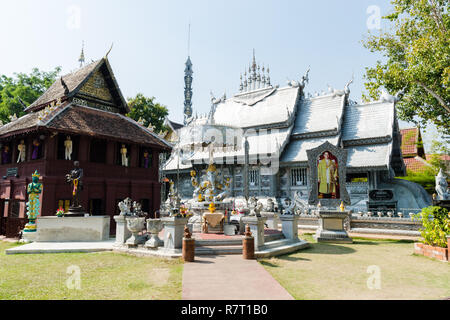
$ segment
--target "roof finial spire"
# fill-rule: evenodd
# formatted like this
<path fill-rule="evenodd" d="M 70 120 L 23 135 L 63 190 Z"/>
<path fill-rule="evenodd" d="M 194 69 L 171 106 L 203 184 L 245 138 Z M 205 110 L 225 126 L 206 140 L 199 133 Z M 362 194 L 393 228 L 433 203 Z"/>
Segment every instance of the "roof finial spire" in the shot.
<path fill-rule="evenodd" d="M 188 125 L 191 120 L 193 114 L 192 103 L 192 93 L 193 70 L 192 67 L 193 65 L 191 61 L 189 52 L 190 50 L 190 22 L 188 28 L 189 29 L 188 34 L 188 56 L 187 60 L 185 64 L 185 70 L 184 83 L 185 81 L 184 94 L 185 99 L 184 102 L 184 125 Z"/>
<path fill-rule="evenodd" d="M 105 55 L 104 59 L 105 58 L 106 60 L 113 47 L 113 43 L 112 43 L 110 48 Z"/>
<path fill-rule="evenodd" d="M 188 58 L 190 55 L 190 33 L 191 25 L 189 21 L 188 30 Z"/>
<path fill-rule="evenodd" d="M 78 60 L 80 63 L 80 68 L 82 67 L 85 61 L 84 50 L 84 39 L 82 42 L 82 48 L 80 56 Z"/>

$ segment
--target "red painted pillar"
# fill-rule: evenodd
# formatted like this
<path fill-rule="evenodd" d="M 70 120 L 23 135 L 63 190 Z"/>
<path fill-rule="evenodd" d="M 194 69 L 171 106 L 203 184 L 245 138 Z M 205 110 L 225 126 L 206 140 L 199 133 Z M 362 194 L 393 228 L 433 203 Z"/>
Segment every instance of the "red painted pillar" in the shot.
<path fill-rule="evenodd" d="M 58 135 L 56 135 L 52 137 L 51 136 L 47 136 L 45 140 L 44 147 L 45 148 L 44 153 L 44 159 L 49 160 L 53 160 L 57 158 L 57 149 Z"/>
<path fill-rule="evenodd" d="M 85 136 L 81 136 L 80 138 L 79 147 L 79 152 L 78 157 L 80 162 L 88 162 L 89 160 L 89 156 L 90 138 Z"/>
<path fill-rule="evenodd" d="M 57 201 L 55 193 L 56 193 L 56 183 L 57 182 L 52 179 L 47 179 L 45 176 L 42 180 L 43 188 L 41 196 L 41 216 L 51 216 L 56 214 L 57 204 L 58 206 Z"/>
<path fill-rule="evenodd" d="M 106 160 L 106 164 L 109 165 L 114 165 L 115 163 L 115 146 L 116 146 L 115 142 L 111 141 L 107 141 Z"/>
<path fill-rule="evenodd" d="M 136 168 L 134 167 L 139 167 L 139 147 L 136 145 L 131 145 L 130 148 L 130 167 Z"/>

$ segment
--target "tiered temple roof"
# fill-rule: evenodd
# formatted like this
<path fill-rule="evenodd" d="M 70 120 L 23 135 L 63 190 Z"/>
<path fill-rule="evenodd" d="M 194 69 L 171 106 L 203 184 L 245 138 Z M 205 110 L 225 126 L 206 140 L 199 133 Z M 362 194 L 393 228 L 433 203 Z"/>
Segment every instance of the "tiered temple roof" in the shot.
<path fill-rule="evenodd" d="M 54 132 L 61 132 L 75 134 L 81 134 L 126 142 L 143 144 L 162 149 L 168 150 L 172 147 L 165 140 L 130 118 L 125 116 L 129 109 L 118 86 L 108 61 L 106 57 L 81 68 L 56 80 L 48 90 L 25 110 L 27 114 L 5 125 L 0 128 L 0 138 L 5 138 L 42 129 Z"/>

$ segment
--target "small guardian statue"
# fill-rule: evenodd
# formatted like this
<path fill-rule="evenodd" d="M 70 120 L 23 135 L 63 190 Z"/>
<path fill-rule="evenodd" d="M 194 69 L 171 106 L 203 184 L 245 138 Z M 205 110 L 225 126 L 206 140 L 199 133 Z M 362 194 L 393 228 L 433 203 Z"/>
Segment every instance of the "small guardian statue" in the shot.
<path fill-rule="evenodd" d="M 2 155 L 2 164 L 7 164 L 11 162 L 11 154 L 10 147 L 7 145 L 6 144 L 3 148 Z"/>
<path fill-rule="evenodd" d="M 120 215 L 126 216 L 130 216 L 131 215 L 131 211 L 132 201 L 130 198 L 127 198 L 122 201 L 118 203 L 118 206 L 120 210 Z"/>
<path fill-rule="evenodd" d="M 150 155 L 148 151 L 149 150 L 144 150 L 143 154 L 142 165 L 143 168 L 149 168 L 150 164 Z"/>
<path fill-rule="evenodd" d="M 128 167 L 126 166 L 128 166 L 128 162 L 127 153 L 128 151 L 125 145 L 126 144 L 122 144 L 122 148 L 120 149 L 121 157 L 121 162 L 122 166 Z"/>
<path fill-rule="evenodd" d="M 261 215 L 260 213 L 263 208 L 263 204 L 262 203 L 257 201 L 257 199 L 253 196 L 249 198 L 249 209 L 250 211 L 249 216 L 252 216 L 261 217 Z"/>
<path fill-rule="evenodd" d="M 65 160 L 71 160 L 71 157 L 73 149 L 73 143 L 70 136 L 67 136 L 65 142 L 64 140 L 65 154 Z"/>
<path fill-rule="evenodd" d="M 291 201 L 291 199 L 289 198 L 284 198 L 282 202 L 283 210 L 282 214 L 285 215 L 294 215 L 294 208 L 296 204 L 295 201 Z"/>
<path fill-rule="evenodd" d="M 31 159 L 34 160 L 38 159 L 39 157 L 39 153 L 41 144 L 38 139 L 34 139 L 33 141 L 33 145 Z"/>
<path fill-rule="evenodd" d="M 450 194 L 448 190 L 448 184 L 446 180 L 446 178 L 441 168 L 437 176 L 435 177 L 435 181 L 436 185 L 435 189 L 437 193 L 437 200 L 450 200 Z"/>
<path fill-rule="evenodd" d="M 20 143 L 17 147 L 17 148 L 19 152 L 18 156 L 17 163 L 22 162 L 24 162 L 26 159 L 26 146 L 23 139 Z"/>
<path fill-rule="evenodd" d="M 26 203 L 27 207 L 27 214 L 29 221 L 26 225 L 24 229 L 24 233 L 36 232 L 36 224 L 35 222 L 37 217 L 40 213 L 40 202 L 39 198 L 42 191 L 42 183 L 39 182 L 40 175 L 37 170 L 32 174 L 32 182 L 28 184 L 27 188 L 27 192 L 29 201 Z"/>

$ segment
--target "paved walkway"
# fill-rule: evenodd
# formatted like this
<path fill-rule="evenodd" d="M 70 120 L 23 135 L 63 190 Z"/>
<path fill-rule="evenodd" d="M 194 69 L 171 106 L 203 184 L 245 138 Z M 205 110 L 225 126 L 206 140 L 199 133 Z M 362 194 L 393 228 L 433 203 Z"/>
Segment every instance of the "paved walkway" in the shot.
<path fill-rule="evenodd" d="M 184 264 L 182 291 L 182 300 L 188 300 L 198 299 L 206 300 L 293 300 L 293 297 L 255 260 L 247 260 L 243 259 L 242 255 L 226 255 L 221 256 L 207 256 L 195 257 L 195 262 Z"/>

